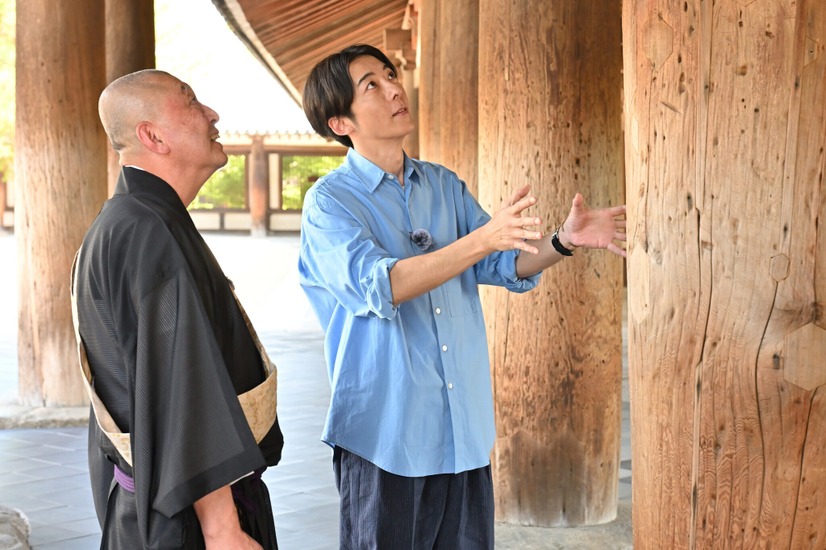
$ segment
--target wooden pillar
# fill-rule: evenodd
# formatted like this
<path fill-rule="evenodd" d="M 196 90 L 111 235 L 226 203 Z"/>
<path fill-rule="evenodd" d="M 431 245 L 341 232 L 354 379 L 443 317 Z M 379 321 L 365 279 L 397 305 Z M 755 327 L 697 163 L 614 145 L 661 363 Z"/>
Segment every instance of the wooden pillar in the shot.
<path fill-rule="evenodd" d="M 97 115 L 97 99 L 105 84 L 103 0 L 76 0 L 72 2 L 55 2 L 51 0 L 17 0 L 15 181 L 16 197 L 15 232 L 18 243 L 19 327 L 19 397 L 23 404 L 54 406 L 83 404 L 85 396 L 78 370 L 75 339 L 72 327 L 69 288 L 69 273 L 72 260 L 86 230 L 106 198 L 106 140 Z"/>
<path fill-rule="evenodd" d="M 477 194 L 478 122 L 478 60 L 479 0 L 451 0 L 447 3 L 436 0 L 422 0 L 418 20 L 422 65 L 419 71 L 419 149 L 421 158 L 441 164 L 456 172 L 467 184 L 473 194 Z"/>
<path fill-rule="evenodd" d="M 441 127 L 440 94 L 441 90 L 440 67 L 440 51 L 442 38 L 439 34 L 439 13 L 441 0 L 417 0 L 416 4 L 418 13 L 419 26 L 417 35 L 419 43 L 417 49 L 419 58 L 418 69 L 419 73 L 418 84 L 419 129 L 418 136 L 419 155 L 422 160 L 438 162 L 441 143 Z"/>
<path fill-rule="evenodd" d="M 269 153 L 268 158 L 269 200 L 270 210 L 281 210 L 283 199 L 283 187 L 282 176 L 283 168 L 282 155 L 279 153 Z"/>
<path fill-rule="evenodd" d="M 415 121 L 419 116 L 418 92 L 418 88 L 415 84 L 415 80 L 416 74 L 415 65 L 412 66 L 408 65 L 402 71 L 402 78 L 404 87 L 408 97 L 408 107 Z M 420 158 L 419 135 L 419 126 L 417 124 L 415 129 L 404 139 L 404 149 L 408 156 L 415 158 Z"/>
<path fill-rule="evenodd" d="M 154 0 L 105 0 L 106 54 L 106 84 L 124 75 L 139 70 L 155 67 Z M 119 157 L 110 146 L 108 152 L 108 195 L 112 194 L 120 173 Z"/>
<path fill-rule="evenodd" d="M 441 4 L 439 9 L 438 46 L 439 60 L 438 64 L 440 88 L 438 113 L 447 114 L 438 121 L 440 127 L 438 157 L 434 160 L 454 171 L 465 181 L 473 194 L 477 195 L 478 121 L 478 68 L 479 0 L 449 0 Z"/>
<path fill-rule="evenodd" d="M 626 155 L 629 223 L 629 365 L 632 412 L 634 549 L 823 548 L 826 541 L 822 488 L 826 480 L 826 367 L 826 185 L 823 178 L 826 154 L 826 4 L 820 0 L 746 1 L 724 0 L 624 0 L 623 5 Z"/>
<path fill-rule="evenodd" d="M 384 37 L 383 50 L 395 64 L 408 99 L 408 109 L 414 120 L 418 120 L 418 87 L 416 83 L 416 50 L 417 14 L 413 5 L 407 5 L 405 20 L 401 29 L 385 29 L 383 33 Z M 412 132 L 404 139 L 404 150 L 407 155 L 414 158 L 419 158 L 419 149 L 418 138 L 419 130 L 418 123 Z"/>
<path fill-rule="evenodd" d="M 251 219 L 251 236 L 256 237 L 266 237 L 268 228 L 269 179 L 269 169 L 267 155 L 264 149 L 262 136 L 255 135 L 252 139 L 251 152 L 248 158 L 249 207 Z"/>
<path fill-rule="evenodd" d="M 604 523 L 616 518 L 621 420 L 621 352 L 622 260 L 605 251 L 577 251 L 574 256 L 546 271 L 537 290 L 520 296 L 497 289 L 483 297 L 492 363 L 498 437 L 492 458 L 497 519 L 515 523 L 548 526 L 571 526 Z M 483 206 L 494 211 L 518 187 L 529 182 L 540 203 L 530 213 L 542 217 L 544 231 L 551 231 L 566 218 L 577 190 L 593 207 L 621 204 L 622 180 L 620 4 L 611 0 L 526 2 L 481 0 L 479 14 L 479 196 Z"/>
<path fill-rule="evenodd" d="M 7 184 L 4 179 L 5 175 L 0 171 L 0 233 L 4 230 L 3 224 L 3 220 L 4 214 L 7 208 Z"/>

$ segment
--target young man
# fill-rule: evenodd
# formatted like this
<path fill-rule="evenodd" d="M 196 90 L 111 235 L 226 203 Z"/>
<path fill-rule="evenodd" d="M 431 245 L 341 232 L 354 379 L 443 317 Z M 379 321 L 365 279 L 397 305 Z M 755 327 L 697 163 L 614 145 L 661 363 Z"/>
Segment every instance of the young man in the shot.
<path fill-rule="evenodd" d="M 168 73 L 147 69 L 115 80 L 103 91 L 99 103 L 100 119 L 123 168 L 115 191 L 89 229 L 76 260 L 73 289 L 80 350 L 87 355 L 88 378 L 101 402 L 90 420 L 90 475 L 105 549 L 172 548 L 194 549 L 277 548 L 269 497 L 259 473 L 280 460 L 283 439 L 275 414 L 275 374 L 234 296 L 232 288 L 185 209 L 210 175 L 227 162 L 215 125 L 219 115 L 198 101 L 189 86 Z M 247 402 L 236 396 L 249 391 L 263 399 L 260 422 L 246 421 Z"/>
<path fill-rule="evenodd" d="M 444 167 L 406 157 L 401 143 L 414 127 L 406 95 L 392 63 L 379 49 L 357 44 L 327 58 L 313 69 L 304 88 L 304 109 L 315 131 L 350 147 L 344 165 L 318 181 L 305 197 L 299 263 L 300 281 L 326 333 L 324 342 L 333 395 L 322 439 L 334 448 L 334 465 L 341 502 L 341 549 L 478 549 L 493 548 L 493 495 L 489 459 L 494 439 L 493 407 L 486 339 L 477 284 L 494 284 L 519 293 L 536 287 L 540 271 L 556 263 L 576 247 L 606 248 L 620 255 L 626 254 L 614 241 L 624 241 L 624 206 L 598 210 L 587 210 L 579 193 L 559 233 L 542 237 L 539 218 L 521 216 L 524 210 L 536 203 L 527 185 L 513 192 L 508 205 L 491 217 L 485 213 L 460 179 Z"/>

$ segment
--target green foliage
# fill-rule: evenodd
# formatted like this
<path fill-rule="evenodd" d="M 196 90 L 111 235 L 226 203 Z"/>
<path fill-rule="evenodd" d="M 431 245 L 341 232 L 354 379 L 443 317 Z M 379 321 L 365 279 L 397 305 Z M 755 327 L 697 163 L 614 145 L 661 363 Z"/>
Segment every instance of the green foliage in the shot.
<path fill-rule="evenodd" d="M 190 206 L 190 210 L 229 209 L 246 209 L 246 184 L 245 171 L 246 155 L 230 155 L 227 165 L 214 174 L 210 178 L 204 185 Z"/>
<path fill-rule="evenodd" d="M 15 0 L 0 0 L 0 181 L 10 181 L 13 176 L 13 170 L 14 158 L 13 154 L 14 140 L 15 110 Z"/>
<path fill-rule="evenodd" d="M 301 210 L 306 192 L 319 177 L 327 174 L 341 164 L 343 160 L 343 156 L 305 156 L 291 155 L 282 157 L 282 210 Z"/>

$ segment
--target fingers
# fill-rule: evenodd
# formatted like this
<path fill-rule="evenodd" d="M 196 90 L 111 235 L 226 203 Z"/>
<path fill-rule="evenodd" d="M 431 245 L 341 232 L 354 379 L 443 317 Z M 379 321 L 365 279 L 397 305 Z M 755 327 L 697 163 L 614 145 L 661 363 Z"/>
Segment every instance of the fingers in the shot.
<path fill-rule="evenodd" d="M 507 201 L 505 202 L 504 207 L 512 206 L 527 196 L 530 190 L 530 186 L 531 185 L 527 184 L 514 191 Z"/>
<path fill-rule="evenodd" d="M 525 241 L 518 241 L 514 247 L 515 248 L 528 253 L 536 255 L 539 254 L 538 248 Z"/>
<path fill-rule="evenodd" d="M 526 209 L 536 204 L 537 200 L 535 196 L 526 196 L 513 203 L 510 207 L 513 214 L 519 214 Z"/>
<path fill-rule="evenodd" d="M 581 208 L 584 204 L 584 198 L 580 193 L 576 193 L 576 194 L 572 202 L 572 208 L 576 209 L 577 208 Z"/>
<path fill-rule="evenodd" d="M 605 249 L 621 257 L 626 258 L 627 256 L 626 250 L 616 245 L 612 242 L 613 243 L 609 243 Z"/>
<path fill-rule="evenodd" d="M 621 206 L 617 206 L 608 208 L 610 215 L 615 217 L 618 216 L 624 215 L 626 212 L 626 205 L 619 205 Z"/>

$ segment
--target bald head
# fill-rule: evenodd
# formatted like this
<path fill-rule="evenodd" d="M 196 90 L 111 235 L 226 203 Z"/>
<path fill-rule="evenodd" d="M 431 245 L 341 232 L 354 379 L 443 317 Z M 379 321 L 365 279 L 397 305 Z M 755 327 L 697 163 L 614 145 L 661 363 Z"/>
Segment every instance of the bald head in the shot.
<path fill-rule="evenodd" d="M 98 106 L 101 122 L 112 146 L 121 156 L 138 147 L 139 143 L 135 131 L 136 125 L 142 121 L 151 121 L 155 119 L 162 105 L 162 96 L 170 91 L 170 87 L 180 84 L 179 80 L 168 73 L 153 69 L 147 69 L 123 76 L 115 80 L 106 87 L 100 96 Z"/>
<path fill-rule="evenodd" d="M 99 99 L 99 117 L 122 166 L 134 165 L 164 180 L 177 191 L 185 205 L 190 203 L 206 180 L 218 169 L 226 164 L 228 158 L 218 138 L 219 134 L 215 125 L 219 119 L 216 112 L 199 101 L 190 86 L 169 73 L 152 69 L 128 74 L 114 81 L 105 88 Z"/>

